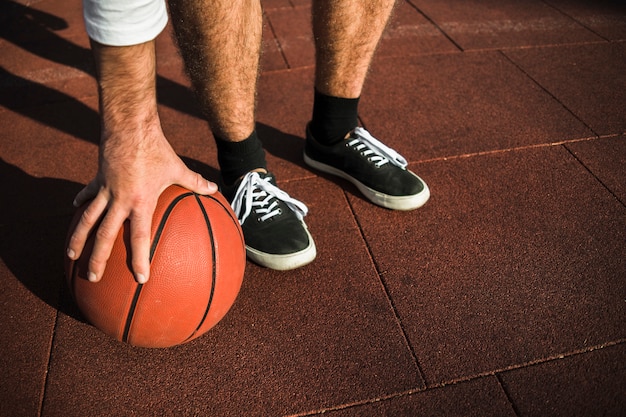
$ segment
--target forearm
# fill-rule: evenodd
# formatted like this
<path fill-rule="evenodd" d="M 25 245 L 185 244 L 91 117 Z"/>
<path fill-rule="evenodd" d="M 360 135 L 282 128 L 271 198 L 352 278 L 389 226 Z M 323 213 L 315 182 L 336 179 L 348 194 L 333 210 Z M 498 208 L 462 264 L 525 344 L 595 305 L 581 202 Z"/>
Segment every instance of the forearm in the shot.
<path fill-rule="evenodd" d="M 100 115 L 102 126 L 102 145 L 109 140 L 119 140 L 123 141 L 140 140 L 143 134 L 134 134 L 159 126 L 157 110 L 155 77 L 156 71 L 156 62 L 154 41 L 130 46 L 107 46 L 91 41 L 92 49 L 96 64 L 99 98 Z"/>

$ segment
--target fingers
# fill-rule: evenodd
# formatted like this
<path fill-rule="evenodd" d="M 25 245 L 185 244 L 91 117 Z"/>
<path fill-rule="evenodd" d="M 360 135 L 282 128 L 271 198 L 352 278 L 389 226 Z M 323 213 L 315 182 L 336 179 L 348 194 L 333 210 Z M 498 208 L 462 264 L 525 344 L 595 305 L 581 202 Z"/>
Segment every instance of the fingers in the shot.
<path fill-rule="evenodd" d="M 77 260 L 82 254 L 88 237 L 92 230 L 97 227 L 94 245 L 88 264 L 88 281 L 97 282 L 102 278 L 115 241 L 124 222 L 127 218 L 131 220 L 130 225 L 130 232 L 132 267 L 135 278 L 141 284 L 148 281 L 150 270 L 150 239 L 152 214 L 155 208 L 150 206 L 136 207 L 133 215 L 129 215 L 129 210 L 114 204 L 108 208 L 109 200 L 106 193 L 99 193 L 84 211 L 70 239 L 67 250 L 67 256 L 73 260 Z M 86 187 L 81 193 L 85 196 L 90 194 Z M 102 217 L 102 221 L 98 224 Z"/>
<path fill-rule="evenodd" d="M 67 250 L 67 256 L 73 260 L 77 260 L 80 256 L 84 248 L 88 235 L 100 219 L 106 208 L 109 200 L 102 194 L 98 194 L 96 197 L 83 212 L 79 221 L 70 239 Z M 88 187 L 86 187 L 79 195 L 84 193 Z"/>
<path fill-rule="evenodd" d="M 97 195 L 99 191 L 99 184 L 95 179 L 82 189 L 76 196 L 73 202 L 74 207 L 79 207 L 83 204 Z"/>
<path fill-rule="evenodd" d="M 150 266 L 151 223 L 154 208 L 146 209 L 140 212 L 135 212 L 130 219 L 131 223 L 130 237 L 130 241 L 132 256 L 132 268 L 138 283 L 143 284 L 149 280 Z"/>
<path fill-rule="evenodd" d="M 94 245 L 88 265 L 88 279 L 92 282 L 97 282 L 101 279 L 114 244 L 120 230 L 128 216 L 128 211 L 119 208 L 111 207 L 107 212 L 97 230 L 96 233 Z"/>

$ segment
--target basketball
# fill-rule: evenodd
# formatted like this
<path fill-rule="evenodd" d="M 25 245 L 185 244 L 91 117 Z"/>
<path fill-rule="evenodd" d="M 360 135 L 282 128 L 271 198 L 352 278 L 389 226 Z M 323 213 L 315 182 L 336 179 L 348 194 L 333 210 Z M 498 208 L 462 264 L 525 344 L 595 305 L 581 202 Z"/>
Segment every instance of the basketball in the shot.
<path fill-rule="evenodd" d="M 227 200 L 219 193 L 206 196 L 196 194 L 177 186 L 169 186 L 160 197 L 153 217 L 151 233 L 151 270 L 149 280 L 144 284 L 137 283 L 130 267 L 130 232 L 127 220 L 117 237 L 104 274 L 99 282 L 93 283 L 87 280 L 89 257 L 93 248 L 95 233 L 91 234 L 79 259 L 74 262 L 66 257 L 65 269 L 68 287 L 80 311 L 92 325 L 116 339 L 140 347 L 170 347 L 190 341 L 204 334 L 221 320 L 233 305 L 242 284 L 245 268 L 245 244 L 239 223 Z M 87 204 L 74 214 L 70 229 L 71 234 Z"/>

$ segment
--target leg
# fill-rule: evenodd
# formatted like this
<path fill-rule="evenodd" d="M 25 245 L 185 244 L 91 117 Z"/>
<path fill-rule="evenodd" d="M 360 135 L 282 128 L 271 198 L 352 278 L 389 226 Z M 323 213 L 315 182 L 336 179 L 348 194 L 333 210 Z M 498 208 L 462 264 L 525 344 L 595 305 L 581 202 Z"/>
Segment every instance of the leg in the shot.
<path fill-rule="evenodd" d="M 358 102 L 373 54 L 391 13 L 395 0 L 359 0 L 351 1 L 329 0 L 313 0 L 313 28 L 316 45 L 316 71 L 314 108 L 311 123 L 307 127 L 304 159 L 307 164 L 322 171 L 339 176 L 350 181 L 373 203 L 392 209 L 409 210 L 422 206 L 429 198 L 429 189 L 419 177 L 407 169 L 407 161 L 400 155 L 380 142 L 364 129 L 358 127 Z"/>
<path fill-rule="evenodd" d="M 198 96 L 202 110 L 216 136 L 231 141 L 241 141 L 249 137 L 255 126 L 255 104 L 262 31 L 262 12 L 259 0 L 245 0 L 233 2 L 226 0 L 202 0 L 198 1 L 170 0 L 170 10 L 180 49 L 195 91 Z"/>
<path fill-rule="evenodd" d="M 274 177 L 266 171 L 264 152 L 255 130 L 255 105 L 262 31 L 262 12 L 259 0 L 230 1 L 226 0 L 170 0 L 170 9 L 180 48 L 195 91 L 198 96 L 202 110 L 215 136 L 222 177 L 222 192 L 229 200 L 240 221 L 246 242 L 246 250 L 249 258 L 266 267 L 282 270 L 300 267 L 312 261 L 316 255 L 315 245 L 302 219 L 307 212 L 306 206 L 288 195 L 277 187 Z"/>
<path fill-rule="evenodd" d="M 315 86 L 318 92 L 330 96 L 345 98 L 356 98 L 360 96 L 363 84 L 374 52 L 394 6 L 395 0 L 364 0 L 350 1 L 328 0 L 313 0 L 313 29 L 316 46 L 316 77 Z"/>
<path fill-rule="evenodd" d="M 231 184 L 249 171 L 266 167 L 264 150 L 255 130 L 255 105 L 262 31 L 262 12 L 259 0 L 246 0 L 237 2 L 205 0 L 194 1 L 170 0 L 170 11 L 180 50 L 203 113 L 215 137 L 218 150 L 218 158 L 224 183 Z"/>
<path fill-rule="evenodd" d="M 357 115 L 359 99 L 365 78 L 376 47 L 391 13 L 395 0 L 364 0 L 350 1 L 328 0 L 313 0 L 313 27 L 316 49 L 316 62 L 315 97 L 312 121 L 310 128 L 314 136 L 321 142 L 325 144 L 337 143 L 358 125 Z"/>

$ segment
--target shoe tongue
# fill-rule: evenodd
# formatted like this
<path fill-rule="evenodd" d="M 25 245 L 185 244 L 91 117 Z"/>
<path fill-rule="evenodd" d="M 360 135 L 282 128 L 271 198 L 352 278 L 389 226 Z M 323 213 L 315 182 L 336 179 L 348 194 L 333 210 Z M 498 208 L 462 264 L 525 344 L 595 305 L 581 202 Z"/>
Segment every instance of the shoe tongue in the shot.
<path fill-rule="evenodd" d="M 220 191 L 228 201 L 232 201 L 243 179 L 243 178 L 238 180 L 233 184 L 227 185 L 222 182 Z M 272 184 L 272 185 L 276 186 L 276 182 L 275 178 L 272 173 L 266 172 L 257 172 L 261 179 L 266 180 Z"/>

